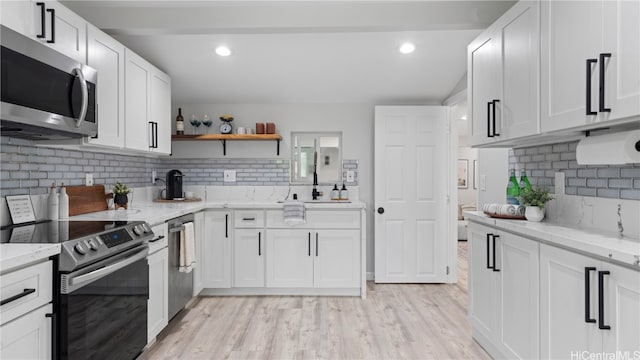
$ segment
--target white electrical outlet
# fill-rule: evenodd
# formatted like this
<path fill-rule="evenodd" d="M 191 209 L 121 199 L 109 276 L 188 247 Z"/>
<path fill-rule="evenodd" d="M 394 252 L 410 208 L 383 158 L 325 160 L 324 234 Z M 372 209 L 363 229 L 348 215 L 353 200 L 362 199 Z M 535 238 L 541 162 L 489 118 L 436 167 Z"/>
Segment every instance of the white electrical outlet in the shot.
<path fill-rule="evenodd" d="M 94 181 L 93 174 L 89 173 L 86 173 L 85 176 L 85 185 L 88 186 L 92 186 L 94 185 Z"/>
<path fill-rule="evenodd" d="M 152 176 L 151 183 L 154 184 L 156 183 L 157 174 L 156 170 L 152 170 Z"/>
<path fill-rule="evenodd" d="M 224 170 L 224 182 L 236 182 L 236 170 Z"/>
<path fill-rule="evenodd" d="M 355 171 L 351 170 L 348 170 L 346 173 L 346 181 L 349 183 L 354 183 L 355 181 Z"/>

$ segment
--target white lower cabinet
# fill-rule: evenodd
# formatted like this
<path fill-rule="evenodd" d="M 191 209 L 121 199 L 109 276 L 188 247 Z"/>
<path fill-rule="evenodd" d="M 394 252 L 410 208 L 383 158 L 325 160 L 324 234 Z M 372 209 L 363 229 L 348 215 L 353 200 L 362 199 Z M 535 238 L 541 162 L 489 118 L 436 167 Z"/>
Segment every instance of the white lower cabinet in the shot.
<path fill-rule="evenodd" d="M 640 271 L 629 269 L 555 247 L 542 244 L 540 252 L 541 260 L 540 276 L 541 280 L 540 304 L 541 318 L 541 358 L 569 358 L 579 351 L 587 351 L 591 353 L 603 353 L 628 352 L 631 356 L 640 349 L 640 281 Z"/>
<path fill-rule="evenodd" d="M 149 254 L 147 257 L 149 268 L 149 290 L 148 311 L 147 334 L 148 342 L 151 342 L 164 328 L 168 323 L 168 232 L 167 225 L 164 223 L 153 227 L 154 237 L 149 243 Z"/>
<path fill-rule="evenodd" d="M 313 271 L 313 279 L 314 287 L 329 288 L 354 288 L 359 286 L 360 278 L 360 230 L 322 230 L 315 233 L 316 238 L 316 242 Z"/>
<path fill-rule="evenodd" d="M 266 287 L 312 287 L 314 278 L 313 274 L 314 266 L 314 259 L 312 247 L 312 231 L 303 230 L 273 229 L 268 231 L 267 244 L 266 250 L 267 254 Z"/>
<path fill-rule="evenodd" d="M 265 283 L 264 268 L 265 255 L 264 246 L 264 229 L 235 229 L 234 232 L 233 258 L 234 262 L 233 287 L 264 287 Z"/>
<path fill-rule="evenodd" d="M 52 359 L 52 319 L 53 309 L 51 304 L 53 289 L 53 262 L 49 260 L 5 273 L 0 276 L 0 294 L 3 304 L 0 308 L 0 359 Z"/>
<path fill-rule="evenodd" d="M 204 235 L 202 241 L 202 259 L 200 268 L 202 272 L 202 287 L 207 288 L 231 288 L 231 266 L 232 262 L 231 239 L 233 238 L 232 229 L 232 213 L 229 211 L 207 211 L 204 216 Z"/>
<path fill-rule="evenodd" d="M 492 228 L 472 223 L 469 227 L 470 254 L 470 273 L 469 278 L 470 290 L 469 313 L 475 337 L 492 356 L 511 358 L 538 358 L 539 354 L 538 317 L 539 267 L 539 246 L 538 242 Z"/>
<path fill-rule="evenodd" d="M 52 359 L 52 318 L 47 316 L 52 313 L 52 305 L 48 304 L 0 326 L 0 332 L 1 336 L 0 345 L 0 359 Z"/>

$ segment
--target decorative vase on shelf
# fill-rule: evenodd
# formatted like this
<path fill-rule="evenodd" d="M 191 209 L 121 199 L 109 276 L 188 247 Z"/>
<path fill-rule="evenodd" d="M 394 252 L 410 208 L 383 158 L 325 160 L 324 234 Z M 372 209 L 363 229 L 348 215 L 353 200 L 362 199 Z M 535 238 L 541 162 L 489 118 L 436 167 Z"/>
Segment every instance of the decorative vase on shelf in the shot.
<path fill-rule="evenodd" d="M 115 194 L 114 199 L 115 209 L 121 208 L 121 207 L 125 209 L 125 211 L 128 207 L 128 198 L 127 194 Z"/>
<path fill-rule="evenodd" d="M 537 206 L 526 206 L 525 212 L 525 216 L 528 221 L 537 222 L 539 222 L 543 220 L 545 215 L 544 208 L 541 208 Z"/>

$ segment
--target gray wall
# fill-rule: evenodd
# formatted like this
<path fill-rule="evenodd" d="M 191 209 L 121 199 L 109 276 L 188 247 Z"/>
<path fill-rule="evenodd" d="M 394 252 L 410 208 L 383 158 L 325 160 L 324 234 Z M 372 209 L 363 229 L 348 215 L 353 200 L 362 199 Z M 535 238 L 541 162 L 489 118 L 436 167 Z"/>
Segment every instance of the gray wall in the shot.
<path fill-rule="evenodd" d="M 510 151 L 509 162 L 509 168 L 526 169 L 532 185 L 547 188 L 552 194 L 555 190 L 555 172 L 563 172 L 565 176 L 565 190 L 567 195 L 574 195 L 621 199 L 640 200 L 640 164 L 619 166 L 609 165 L 595 166 L 579 165 L 576 161 L 576 151 L 577 141 L 571 142 L 515 149 Z M 509 175 L 505 175 L 504 182 L 505 186 Z"/>

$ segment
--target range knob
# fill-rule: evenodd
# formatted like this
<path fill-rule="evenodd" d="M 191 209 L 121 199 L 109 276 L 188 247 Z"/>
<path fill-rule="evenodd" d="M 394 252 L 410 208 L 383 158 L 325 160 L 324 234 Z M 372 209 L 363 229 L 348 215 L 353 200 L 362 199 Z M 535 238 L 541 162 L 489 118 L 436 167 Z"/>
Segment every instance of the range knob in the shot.
<path fill-rule="evenodd" d="M 132 230 L 134 234 L 138 236 L 142 235 L 143 231 L 142 227 L 140 225 L 136 225 Z"/>
<path fill-rule="evenodd" d="M 82 244 L 83 243 L 79 243 L 74 246 L 75 253 L 76 252 L 81 255 L 85 255 L 87 251 Z"/>
<path fill-rule="evenodd" d="M 144 230 L 145 233 L 148 233 L 152 231 L 151 227 L 146 223 L 143 223 L 142 226 Z"/>
<path fill-rule="evenodd" d="M 89 247 L 92 251 L 97 251 L 99 246 L 93 239 L 91 239 L 87 241 L 87 243 Z"/>

